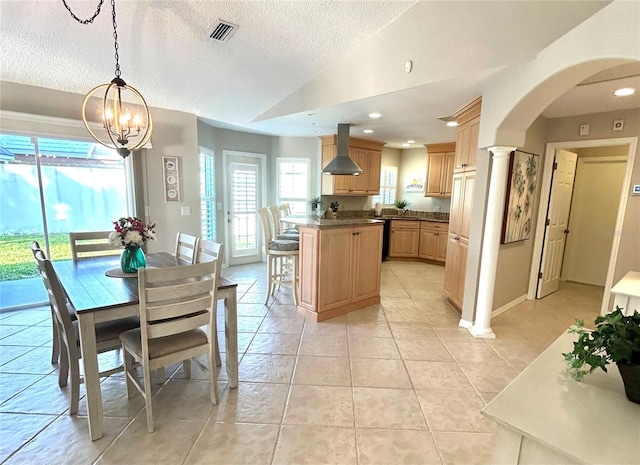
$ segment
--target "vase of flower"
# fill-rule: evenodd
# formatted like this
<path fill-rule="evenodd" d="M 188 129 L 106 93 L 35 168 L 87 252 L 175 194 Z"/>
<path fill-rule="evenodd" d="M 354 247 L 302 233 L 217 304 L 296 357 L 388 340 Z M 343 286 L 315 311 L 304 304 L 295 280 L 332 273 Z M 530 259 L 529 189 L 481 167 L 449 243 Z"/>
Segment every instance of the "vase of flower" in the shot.
<path fill-rule="evenodd" d="M 121 257 L 121 269 L 126 273 L 137 273 L 137 270 L 146 266 L 146 261 L 144 253 L 141 247 L 146 241 L 155 239 L 155 223 L 147 224 L 135 217 L 122 217 L 113 222 L 114 226 L 114 231 L 109 234 L 109 242 L 114 246 L 123 246 L 123 251 Z"/>
<path fill-rule="evenodd" d="M 120 262 L 122 271 L 126 273 L 137 273 L 138 269 L 146 267 L 146 259 L 143 250 L 138 246 L 133 245 L 131 246 L 126 246 L 123 250 Z"/>

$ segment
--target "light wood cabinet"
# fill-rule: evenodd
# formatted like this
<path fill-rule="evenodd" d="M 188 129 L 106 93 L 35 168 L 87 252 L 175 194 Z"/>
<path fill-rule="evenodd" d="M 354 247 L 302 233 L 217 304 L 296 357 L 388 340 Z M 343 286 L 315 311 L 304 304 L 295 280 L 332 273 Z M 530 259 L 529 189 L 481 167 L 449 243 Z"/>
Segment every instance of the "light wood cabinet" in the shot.
<path fill-rule="evenodd" d="M 420 258 L 444 262 L 446 261 L 446 254 L 448 238 L 448 224 L 438 223 L 422 222 L 420 226 L 420 236 L 418 256 Z"/>
<path fill-rule="evenodd" d="M 479 134 L 481 103 L 481 98 L 478 98 L 457 112 L 453 115 L 456 119 L 459 125 L 455 151 L 455 159 L 454 172 L 459 172 L 475 170 L 477 159 Z"/>
<path fill-rule="evenodd" d="M 443 143 L 441 144 L 432 144 L 426 145 L 427 151 L 427 171 L 425 191 L 425 197 L 436 197 L 447 198 L 451 196 L 451 192 L 452 180 L 455 162 L 455 157 L 456 143 Z"/>
<path fill-rule="evenodd" d="M 383 228 L 381 224 L 373 224 L 354 227 L 324 229 L 300 227 L 300 263 L 299 286 L 299 308 L 308 311 L 317 322 L 380 302 L 380 275 Z"/>
<path fill-rule="evenodd" d="M 417 257 L 418 253 L 420 237 L 420 221 L 400 220 L 392 220 L 390 229 L 391 233 L 389 245 L 389 257 Z"/>
<path fill-rule="evenodd" d="M 469 244 L 470 221 L 476 173 L 474 170 L 469 172 L 455 173 L 453 179 L 452 197 L 446 258 L 444 282 L 444 292 L 460 311 L 463 303 L 467 256 Z"/>
<path fill-rule="evenodd" d="M 360 176 L 340 175 L 322 175 L 321 195 L 350 195 L 357 196 L 374 195 L 379 193 L 381 166 L 381 156 L 384 143 L 370 140 L 350 137 L 350 145 L 349 156 L 364 171 Z M 337 135 L 321 137 L 322 145 L 322 165 L 323 169 L 337 154 Z"/>
<path fill-rule="evenodd" d="M 454 173 L 452 183 L 451 206 L 449 222 L 449 229 L 444 278 L 444 292 L 457 309 L 461 312 L 463 306 L 471 217 L 476 174 L 476 162 L 477 158 L 480 117 L 482 98 L 479 97 L 458 111 L 453 115 L 459 124 L 456 144 Z"/>

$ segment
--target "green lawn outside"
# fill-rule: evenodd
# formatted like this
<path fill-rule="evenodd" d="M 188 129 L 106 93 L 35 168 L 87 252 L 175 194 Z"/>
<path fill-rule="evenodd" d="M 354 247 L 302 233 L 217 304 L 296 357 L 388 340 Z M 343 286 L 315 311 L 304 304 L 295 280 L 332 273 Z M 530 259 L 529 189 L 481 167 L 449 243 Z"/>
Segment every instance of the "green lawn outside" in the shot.
<path fill-rule="evenodd" d="M 10 235 L 0 235 L 0 281 L 6 281 L 34 277 L 38 276 L 37 270 L 30 247 L 30 245 L 34 240 L 38 241 L 43 249 L 45 248 L 44 235 L 40 234 L 12 234 Z M 59 234 L 50 234 L 50 252 L 52 260 L 71 259 L 71 252 L 68 234 L 61 233 Z"/>

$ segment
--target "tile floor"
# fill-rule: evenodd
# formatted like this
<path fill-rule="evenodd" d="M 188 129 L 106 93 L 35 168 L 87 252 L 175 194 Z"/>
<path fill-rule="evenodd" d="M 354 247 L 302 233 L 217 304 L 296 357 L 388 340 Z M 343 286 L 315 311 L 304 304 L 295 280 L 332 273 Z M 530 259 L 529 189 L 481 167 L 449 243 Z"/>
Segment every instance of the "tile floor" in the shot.
<path fill-rule="evenodd" d="M 442 297 L 443 267 L 405 262 L 383 262 L 381 304 L 315 325 L 298 314 L 285 288 L 269 305 L 261 305 L 265 290 L 264 265 L 230 267 L 224 274 L 239 283 L 239 389 L 229 390 L 224 370 L 220 373 L 221 400 L 218 406 L 211 405 L 206 375 L 194 368 L 193 379 L 185 380 L 180 366 L 166 368 L 167 383 L 157 386 L 154 401 L 155 433 L 147 435 L 145 410 L 139 396 L 127 401 L 122 373 L 102 380 L 105 419 L 103 439 L 89 441 L 85 406 L 81 397 L 79 415 L 68 416 L 68 391 L 57 386 L 57 367 L 50 364 L 51 327 L 48 307 L 0 314 L 0 462 L 8 464 L 353 464 L 482 464 L 490 462 L 496 426 L 479 411 L 578 317 L 591 322 L 599 310 L 602 288 L 563 282 L 562 290 L 540 301 L 526 302 L 493 320 L 497 340 L 475 339 L 458 326 L 459 316 Z M 112 355 L 105 363 L 118 362 Z"/>

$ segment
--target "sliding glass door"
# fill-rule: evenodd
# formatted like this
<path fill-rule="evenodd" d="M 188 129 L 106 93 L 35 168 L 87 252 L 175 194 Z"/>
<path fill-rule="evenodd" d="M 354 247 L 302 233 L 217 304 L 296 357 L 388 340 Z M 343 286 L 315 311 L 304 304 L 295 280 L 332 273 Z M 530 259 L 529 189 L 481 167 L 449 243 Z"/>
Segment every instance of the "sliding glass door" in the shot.
<path fill-rule="evenodd" d="M 113 151 L 98 144 L 88 142 L 4 134 L 0 134 L 0 309 L 31 306 L 46 301 L 46 294 L 38 276 L 29 245 L 33 240 L 37 240 L 48 256 L 55 260 L 71 258 L 68 236 L 69 231 L 108 230 L 112 228 L 112 221 L 131 212 L 132 198 L 127 188 L 129 169 L 126 162 Z"/>

